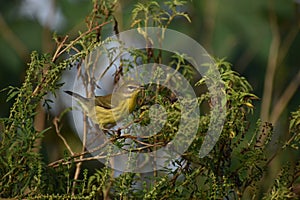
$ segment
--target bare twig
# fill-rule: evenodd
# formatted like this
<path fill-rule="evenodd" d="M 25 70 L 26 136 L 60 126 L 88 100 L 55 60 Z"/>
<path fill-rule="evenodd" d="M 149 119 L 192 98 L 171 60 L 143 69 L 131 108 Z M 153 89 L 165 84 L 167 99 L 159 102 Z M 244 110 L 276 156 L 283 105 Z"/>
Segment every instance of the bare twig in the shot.
<path fill-rule="evenodd" d="M 294 78 L 289 84 L 289 85 L 279 99 L 275 105 L 271 112 L 270 118 L 270 122 L 275 123 L 277 122 L 284 109 L 286 108 L 289 101 L 293 96 L 297 90 L 299 86 L 300 82 L 300 70 L 297 75 Z M 282 47 L 280 48 L 280 52 L 278 58 L 278 64 L 282 63 L 287 54 L 289 49 L 299 32 L 299 26 L 295 26 L 294 28 L 290 30 L 290 31 L 282 43 Z"/>
<path fill-rule="evenodd" d="M 87 117 L 85 113 L 84 114 L 83 118 L 84 117 L 83 121 L 84 125 L 83 128 L 83 133 L 82 148 L 81 153 L 85 152 L 86 145 L 87 133 Z M 80 173 L 82 162 L 78 162 L 76 165 L 76 168 L 74 176 L 74 180 L 72 190 L 72 195 L 75 195 L 76 181 L 78 178 Z M 81 154 L 81 157 L 80 155 L 79 159 L 83 159 L 84 155 L 85 154 Z"/>
<path fill-rule="evenodd" d="M 71 155 L 70 159 L 74 159 L 82 156 L 88 154 L 93 153 L 105 147 L 108 143 L 109 142 L 111 141 L 109 140 L 107 140 L 107 141 L 95 148 L 88 151 L 86 151 L 79 153 L 75 153 L 72 157 Z M 65 159 L 62 159 L 55 161 L 47 165 L 50 167 L 57 167 L 60 163 L 64 163 Z M 102 154 L 98 154 L 97 156 L 103 156 L 101 155 L 105 152 L 102 152 Z"/>
<path fill-rule="evenodd" d="M 280 36 L 277 19 L 276 13 L 274 11 L 272 3 L 270 6 L 270 21 L 271 31 L 273 36 L 269 52 L 268 63 L 265 78 L 263 94 L 262 100 L 261 111 L 261 119 L 264 121 L 269 121 L 269 119 L 270 115 L 269 115 L 271 104 L 273 88 L 273 84 L 276 68 L 277 67 L 278 55 L 280 44 Z"/>
<path fill-rule="evenodd" d="M 124 152 L 120 152 L 112 155 L 103 155 L 101 154 L 96 156 L 90 157 L 81 158 L 80 160 L 80 158 L 69 161 L 65 161 L 65 159 L 61 159 L 50 164 L 48 166 L 54 167 L 54 168 L 59 166 L 60 164 L 65 165 L 73 163 L 77 163 L 82 162 L 94 160 L 105 159 L 120 155 L 124 154 Z"/>
<path fill-rule="evenodd" d="M 292 44 L 299 32 L 299 26 L 294 26 L 287 35 L 282 42 L 280 47 L 280 38 L 276 16 L 272 8 L 271 11 L 270 18 L 271 26 L 271 30 L 273 35 L 273 39 L 270 48 L 268 66 L 266 74 L 265 82 L 264 91 L 262 102 L 261 117 L 262 120 L 269 121 L 273 123 L 277 123 L 278 119 L 287 105 L 289 101 L 295 93 L 299 85 L 299 72 L 292 81 L 282 95 L 272 110 L 270 109 L 272 102 L 271 98 L 272 100 L 273 85 L 276 68 L 278 66 L 282 63 L 286 56 Z"/>
<path fill-rule="evenodd" d="M 74 155 L 74 153 L 66 140 L 61 134 L 60 132 L 61 126 L 60 128 L 58 124 L 59 122 L 59 118 L 57 117 L 56 116 L 53 120 L 53 124 L 54 124 L 57 135 L 59 136 L 68 150 L 71 154 L 73 157 Z"/>
<path fill-rule="evenodd" d="M 106 22 L 105 22 L 97 26 L 96 26 L 89 30 L 83 33 L 75 39 L 65 46 L 64 42 L 65 42 L 65 40 L 62 42 L 60 43 L 59 48 L 58 47 L 52 59 L 52 62 L 54 62 L 58 57 L 69 49 L 73 47 L 76 42 L 85 36 L 94 31 L 97 30 L 107 24 L 111 23 L 113 21 L 111 20 Z M 61 50 L 61 49 L 64 45 L 65 47 L 65 48 Z M 64 37 L 66 38 L 69 36 Z"/>
<path fill-rule="evenodd" d="M 270 122 L 274 124 L 277 122 L 284 109 L 285 109 L 288 103 L 295 93 L 299 87 L 300 85 L 300 71 L 299 69 L 298 73 L 290 83 L 283 93 L 280 98 L 275 105 L 273 110 L 270 116 Z"/>
<path fill-rule="evenodd" d="M 104 155 L 105 151 L 97 155 L 92 157 L 84 158 L 84 155 L 95 152 L 103 148 L 109 143 L 116 141 L 116 139 L 128 138 L 133 140 L 138 143 L 139 143 L 145 146 L 134 149 L 130 150 L 132 152 L 136 152 L 143 151 L 150 148 L 155 147 L 160 147 L 164 145 L 163 143 L 148 144 L 138 140 L 136 139 L 140 137 L 138 137 L 127 134 L 123 135 L 122 135 L 115 138 L 109 138 L 111 139 L 105 141 L 103 144 L 96 147 L 95 148 L 88 151 L 84 151 L 80 153 L 71 153 L 72 156 L 69 158 L 74 161 L 66 161 L 65 159 L 61 159 L 48 164 L 49 167 L 56 167 L 60 165 L 58 164 L 64 164 L 62 165 L 73 163 L 71 162 L 77 163 L 85 161 L 109 158 L 123 154 L 128 152 L 129 150 L 123 149 L 123 152 L 120 152 L 116 154 L 110 155 Z M 62 137 L 62 141 L 63 140 L 65 145 L 68 147 L 66 140 Z"/>
<path fill-rule="evenodd" d="M 58 45 L 58 46 L 53 56 L 52 61 L 53 62 L 57 59 L 59 55 L 58 55 L 61 51 L 61 50 L 65 44 L 66 40 L 68 39 L 68 35 L 66 35 Z"/>
<path fill-rule="evenodd" d="M 280 53 L 278 57 L 278 64 L 280 65 L 285 58 L 290 48 L 297 36 L 299 32 L 300 26 L 293 26 L 292 28 L 282 42 L 281 48 L 280 49 Z"/>

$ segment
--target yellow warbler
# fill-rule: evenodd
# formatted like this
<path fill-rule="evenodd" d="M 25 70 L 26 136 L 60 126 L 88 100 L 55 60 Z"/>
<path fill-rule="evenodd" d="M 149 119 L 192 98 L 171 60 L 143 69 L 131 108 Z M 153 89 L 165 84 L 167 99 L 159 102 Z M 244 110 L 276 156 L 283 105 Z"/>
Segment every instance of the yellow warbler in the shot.
<path fill-rule="evenodd" d="M 133 111 L 136 105 L 136 99 L 138 94 L 142 89 L 143 87 L 133 81 L 126 82 L 113 93 L 105 96 L 97 96 L 93 98 L 86 98 L 76 93 L 69 91 L 64 91 L 68 94 L 76 98 L 83 109 L 87 114 L 87 116 L 91 118 L 96 124 L 99 124 L 100 128 L 106 128 L 110 125 L 114 125 L 118 121 L 120 120 Z"/>

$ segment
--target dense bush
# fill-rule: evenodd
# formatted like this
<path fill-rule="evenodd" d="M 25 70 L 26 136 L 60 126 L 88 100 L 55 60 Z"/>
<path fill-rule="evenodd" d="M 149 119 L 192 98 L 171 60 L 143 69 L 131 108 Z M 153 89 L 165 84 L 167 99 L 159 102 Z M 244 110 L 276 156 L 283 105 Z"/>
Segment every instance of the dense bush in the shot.
<path fill-rule="evenodd" d="M 180 159 L 174 160 L 169 168 L 155 172 L 148 176 L 137 173 L 123 173 L 119 176 L 113 176 L 113 170 L 108 167 L 100 167 L 96 170 L 90 170 L 81 164 L 93 159 L 85 151 L 77 152 L 70 151 L 70 145 L 65 140 L 66 150 L 65 155 L 62 159 L 52 163 L 47 163 L 44 154 L 40 153 L 41 145 L 40 140 L 44 138 L 46 134 L 56 134 L 64 139 L 60 132 L 65 130 L 62 126 L 67 126 L 63 115 L 70 110 L 66 110 L 59 116 L 46 122 L 50 126 L 39 132 L 34 126 L 38 110 L 41 103 L 48 109 L 53 105 L 46 95 L 50 93 L 55 94 L 62 85 L 60 81 L 62 74 L 69 69 L 77 66 L 80 73 L 80 62 L 96 47 L 102 45 L 106 42 L 102 32 L 105 27 L 110 27 L 118 34 L 118 23 L 113 15 L 116 1 L 94 1 L 94 7 L 87 19 L 87 30 L 79 33 L 78 37 L 71 39 L 67 37 L 54 36 L 57 46 L 56 51 L 52 54 L 41 55 L 36 52 L 31 53 L 31 58 L 23 85 L 19 88 L 8 87 L 8 100 L 13 99 L 15 103 L 11 108 L 9 118 L 2 118 L 0 158 L 0 196 L 4 198 L 61 199 L 263 199 L 298 199 L 298 180 L 300 164 L 291 159 L 279 164 L 279 172 L 274 180 L 265 181 L 271 171 L 270 164 L 285 152 L 296 154 L 300 144 L 300 109 L 291 114 L 288 137 L 277 143 L 275 149 L 269 147 L 274 145 L 271 141 L 275 129 L 271 123 L 258 120 L 249 120 L 254 107 L 253 101 L 259 100 L 252 92 L 252 88 L 245 78 L 232 70 L 231 64 L 223 60 L 215 60 L 225 88 L 224 94 L 227 98 L 226 107 L 226 119 L 221 136 L 212 151 L 203 158 L 199 158 L 199 152 L 210 118 L 209 112 L 201 114 L 197 136 L 186 152 L 182 155 Z M 178 17 L 184 18 L 187 22 L 191 20 L 187 14 L 179 11 L 185 1 L 172 0 L 161 3 L 151 1 L 145 4 L 137 3 L 132 12 L 132 27 L 154 26 L 166 28 Z M 169 65 L 189 78 L 195 89 L 203 92 L 197 98 L 202 110 L 210 108 L 210 95 L 205 88 L 206 77 L 195 76 L 194 71 L 184 55 L 177 54 L 166 58 L 164 52 L 150 48 L 132 52 L 131 56 L 140 58 L 141 63 L 161 62 L 169 59 Z M 141 123 L 147 123 L 147 105 L 161 102 L 172 116 L 180 116 L 180 110 L 176 100 L 171 98 L 172 94 L 163 87 L 158 87 L 159 95 L 149 88 L 146 97 L 140 96 L 143 110 L 137 110 L 132 114 L 137 118 L 143 115 Z M 176 132 L 177 121 L 171 117 L 158 136 L 146 142 L 153 144 L 166 143 L 171 140 Z M 124 60 L 120 73 L 115 74 L 115 81 L 119 80 L 119 75 L 136 64 L 136 60 L 132 61 Z M 119 138 L 112 138 L 117 145 L 124 145 L 125 141 Z"/>

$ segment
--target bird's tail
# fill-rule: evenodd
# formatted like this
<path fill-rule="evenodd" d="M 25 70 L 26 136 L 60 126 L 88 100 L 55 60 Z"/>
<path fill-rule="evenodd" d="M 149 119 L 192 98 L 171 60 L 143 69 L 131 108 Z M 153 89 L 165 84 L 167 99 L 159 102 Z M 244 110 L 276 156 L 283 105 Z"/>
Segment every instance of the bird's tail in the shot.
<path fill-rule="evenodd" d="M 71 96 L 75 97 L 79 102 L 84 109 L 88 111 L 89 110 L 91 106 L 90 103 L 91 105 L 91 100 L 80 95 L 80 94 L 72 92 L 73 91 L 63 91 L 66 93 L 70 95 Z"/>
<path fill-rule="evenodd" d="M 75 93 L 71 91 L 63 91 L 66 93 L 74 97 L 83 102 L 87 102 L 88 100 L 88 99 L 84 97 L 77 93 Z"/>

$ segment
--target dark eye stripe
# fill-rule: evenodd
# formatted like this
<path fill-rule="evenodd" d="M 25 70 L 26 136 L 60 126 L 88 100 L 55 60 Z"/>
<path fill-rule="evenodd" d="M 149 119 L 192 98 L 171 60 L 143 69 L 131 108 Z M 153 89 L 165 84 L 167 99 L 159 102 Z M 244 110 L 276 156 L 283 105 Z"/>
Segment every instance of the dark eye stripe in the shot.
<path fill-rule="evenodd" d="M 136 89 L 138 87 L 134 86 L 128 86 L 129 89 Z"/>

